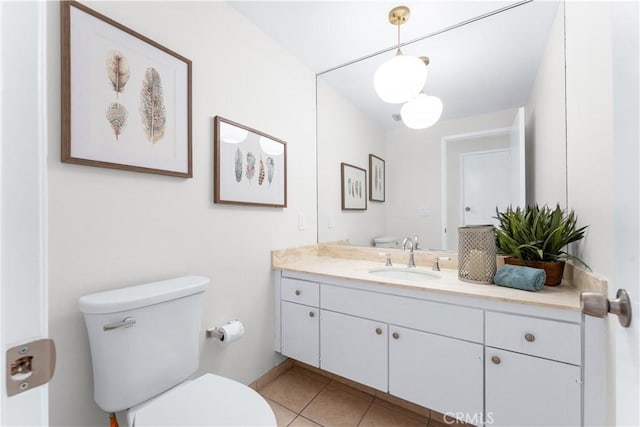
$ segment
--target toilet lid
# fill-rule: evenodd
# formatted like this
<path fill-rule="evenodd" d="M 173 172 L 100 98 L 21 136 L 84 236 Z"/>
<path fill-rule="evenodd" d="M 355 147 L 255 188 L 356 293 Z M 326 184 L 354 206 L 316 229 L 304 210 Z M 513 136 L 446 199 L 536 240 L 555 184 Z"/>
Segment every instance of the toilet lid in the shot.
<path fill-rule="evenodd" d="M 137 427 L 158 426 L 188 426 L 192 425 L 209 426 L 276 426 L 276 420 L 274 414 L 269 405 L 257 392 L 242 384 L 226 378 L 211 374 L 206 374 L 196 379 L 168 391 L 157 397 L 151 401 L 129 410 L 129 416 L 133 418 L 133 425 Z"/>

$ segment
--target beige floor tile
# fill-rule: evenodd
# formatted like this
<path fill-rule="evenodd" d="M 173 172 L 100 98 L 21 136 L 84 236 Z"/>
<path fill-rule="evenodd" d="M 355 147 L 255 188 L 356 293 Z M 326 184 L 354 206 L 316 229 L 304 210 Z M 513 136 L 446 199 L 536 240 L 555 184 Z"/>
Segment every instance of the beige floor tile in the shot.
<path fill-rule="evenodd" d="M 330 386 L 349 393 L 359 397 L 367 400 L 370 402 L 374 400 L 374 395 L 367 393 L 360 388 L 352 386 L 353 382 L 350 382 L 350 384 L 347 384 L 341 381 L 334 380 L 330 382 Z M 360 387 L 366 387 L 365 385 Z"/>
<path fill-rule="evenodd" d="M 375 404 L 372 404 L 359 425 L 361 427 L 387 427 L 391 426 L 398 427 L 426 427 L 429 419 L 425 419 L 421 422 L 405 414 L 409 411 L 398 412 Z"/>
<path fill-rule="evenodd" d="M 300 414 L 309 419 L 315 422 L 325 426 L 335 427 L 340 426 L 357 426 L 371 404 L 371 400 L 361 398 L 355 395 L 338 389 L 329 384 Z"/>
<path fill-rule="evenodd" d="M 299 374 L 308 376 L 312 378 L 325 384 L 329 383 L 332 379 L 326 376 L 325 376 L 301 366 L 296 364 L 292 369 L 293 372 L 299 373 Z"/>
<path fill-rule="evenodd" d="M 277 424 L 278 427 L 285 427 L 289 425 L 296 417 L 298 413 L 296 413 L 273 401 L 269 399 L 265 399 L 270 406 L 273 411 L 276 418 Z"/>
<path fill-rule="evenodd" d="M 404 400 L 386 393 L 378 392 L 376 395 L 377 400 L 376 403 L 382 406 L 388 406 L 387 403 L 391 405 L 396 405 L 413 412 L 421 416 L 429 418 L 431 413 L 429 409 Z"/>
<path fill-rule="evenodd" d="M 288 409 L 298 413 L 325 387 L 325 384 L 306 376 L 294 372 L 290 370 L 285 373 L 270 383 L 266 385 L 259 391 L 263 396 L 276 402 Z"/>
<path fill-rule="evenodd" d="M 376 395 L 377 390 L 373 388 L 356 382 L 340 376 L 336 375 L 335 376 L 333 383 L 340 383 L 367 394 L 374 396 Z"/>
<path fill-rule="evenodd" d="M 294 420 L 289 426 L 290 427 L 322 427 L 321 425 L 314 422 L 302 416 L 297 416 Z"/>
<path fill-rule="evenodd" d="M 383 400 L 377 397 L 374 401 L 374 405 L 383 407 L 389 410 L 396 412 L 413 419 L 424 424 L 426 424 L 429 420 L 428 412 L 419 413 L 415 411 L 408 409 L 404 406 L 402 406 Z"/>

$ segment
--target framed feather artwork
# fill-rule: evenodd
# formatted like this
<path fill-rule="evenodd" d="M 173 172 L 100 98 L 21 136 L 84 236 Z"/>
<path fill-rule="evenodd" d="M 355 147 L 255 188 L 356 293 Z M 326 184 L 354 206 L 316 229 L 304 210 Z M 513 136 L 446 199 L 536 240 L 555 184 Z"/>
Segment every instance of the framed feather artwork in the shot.
<path fill-rule="evenodd" d="M 224 204 L 247 205 L 275 207 L 287 207 L 287 157 L 286 142 L 251 128 L 216 115 L 214 122 L 214 202 Z"/>
<path fill-rule="evenodd" d="M 342 210 L 367 210 L 366 181 L 366 170 L 346 163 L 341 163 L 341 204 Z"/>
<path fill-rule="evenodd" d="M 372 201 L 385 202 L 385 162 L 383 159 L 372 154 L 369 154 L 369 200 Z"/>
<path fill-rule="evenodd" d="M 191 80 L 192 70 L 191 61 L 146 37 L 75 1 L 61 1 L 62 102 L 62 162 L 188 178 L 192 178 Z"/>

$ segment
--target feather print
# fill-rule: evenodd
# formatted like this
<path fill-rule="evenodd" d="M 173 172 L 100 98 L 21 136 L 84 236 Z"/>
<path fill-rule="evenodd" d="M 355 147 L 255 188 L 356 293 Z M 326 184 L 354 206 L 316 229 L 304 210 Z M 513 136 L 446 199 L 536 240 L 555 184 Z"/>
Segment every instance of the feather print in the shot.
<path fill-rule="evenodd" d="M 242 153 L 238 146 L 236 150 L 235 155 L 235 178 L 237 182 L 240 182 L 242 178 L 243 170 L 243 162 Z"/>
<path fill-rule="evenodd" d="M 351 180 L 351 178 L 348 178 L 347 182 L 347 186 L 348 190 L 350 196 L 353 196 Z"/>
<path fill-rule="evenodd" d="M 118 136 L 120 135 L 122 130 L 126 125 L 128 113 L 125 107 L 121 104 L 115 102 L 109 104 L 107 109 L 105 115 L 113 130 L 115 134 L 116 140 L 118 140 Z"/>
<path fill-rule="evenodd" d="M 272 157 L 267 157 L 266 161 L 267 169 L 267 178 L 270 186 L 271 182 L 272 183 L 274 176 L 275 168 L 274 161 Z"/>
<path fill-rule="evenodd" d="M 263 161 L 261 156 L 259 164 L 258 185 L 262 185 L 265 177 L 265 169 Z"/>
<path fill-rule="evenodd" d="M 251 182 L 255 173 L 255 164 L 256 160 L 254 154 L 250 151 L 247 155 L 246 175 L 247 179 Z"/>
<path fill-rule="evenodd" d="M 147 68 L 142 85 L 140 105 L 140 111 L 143 127 L 149 141 L 155 143 L 164 136 L 166 119 L 166 109 L 164 105 L 162 85 L 160 75 L 155 68 Z"/>
<path fill-rule="evenodd" d="M 123 92 L 125 86 L 129 79 L 130 75 L 128 61 L 120 51 L 116 50 L 112 50 L 107 54 L 106 63 L 106 69 L 108 77 L 112 85 L 117 97 L 118 93 Z"/>

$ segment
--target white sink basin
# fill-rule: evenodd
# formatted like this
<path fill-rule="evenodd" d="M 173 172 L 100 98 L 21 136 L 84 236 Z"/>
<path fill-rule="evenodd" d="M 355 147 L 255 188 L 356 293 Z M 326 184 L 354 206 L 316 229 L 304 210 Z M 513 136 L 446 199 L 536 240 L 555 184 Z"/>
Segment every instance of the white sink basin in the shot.
<path fill-rule="evenodd" d="M 437 273 L 414 268 L 400 267 L 388 267 L 384 268 L 369 269 L 369 273 L 379 278 L 414 281 L 422 282 L 426 280 L 430 280 L 439 279 L 441 276 Z"/>

